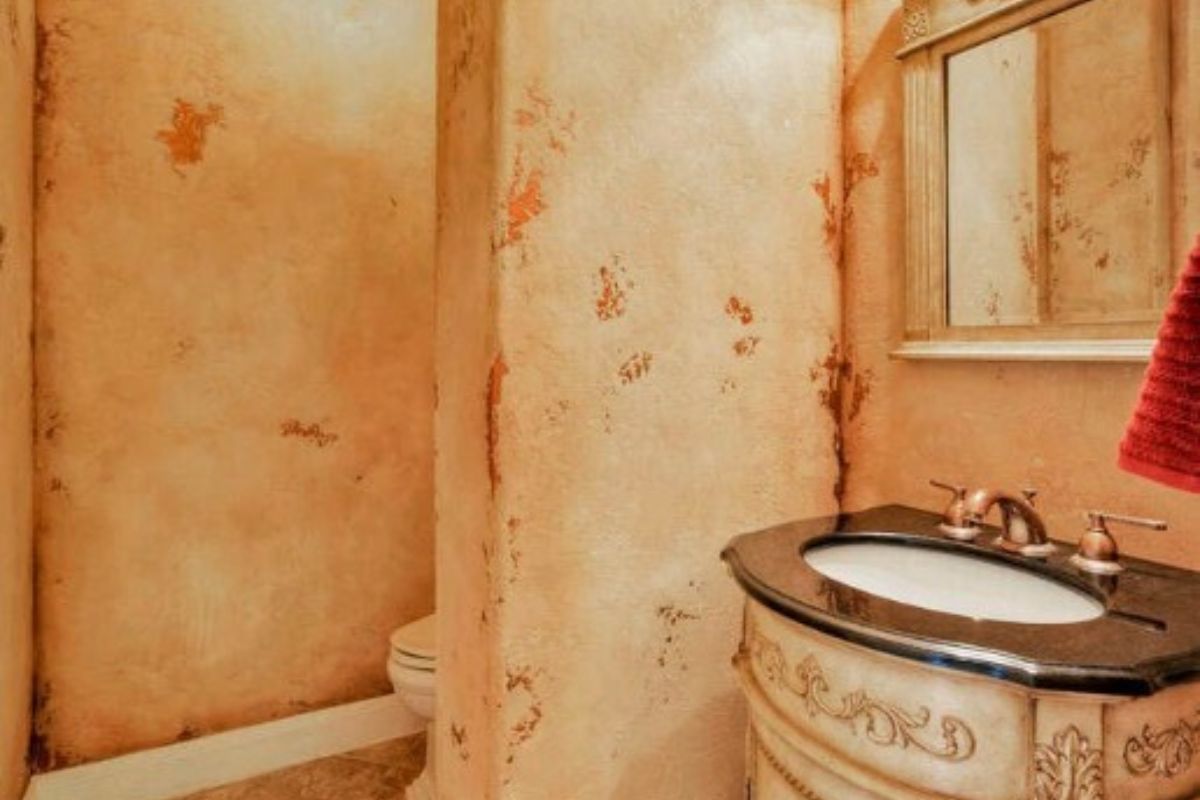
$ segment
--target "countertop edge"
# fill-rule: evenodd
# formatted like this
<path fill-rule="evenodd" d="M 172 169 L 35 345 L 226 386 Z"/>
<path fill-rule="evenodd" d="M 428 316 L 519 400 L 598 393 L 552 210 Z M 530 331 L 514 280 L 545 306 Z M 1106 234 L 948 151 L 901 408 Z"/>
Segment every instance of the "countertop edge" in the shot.
<path fill-rule="evenodd" d="M 927 639 L 917 635 L 876 628 L 828 614 L 776 591 L 756 578 L 742 561 L 737 551 L 737 542 L 748 533 L 733 538 L 721 553 L 721 559 L 728 565 L 731 576 L 749 597 L 785 618 L 845 642 L 908 660 L 1015 684 L 1029 689 L 1129 697 L 1143 697 L 1200 675 L 1200 650 L 1130 668 L 1095 666 L 1073 666 L 1038 662 L 1006 652 L 988 650 L 974 645 Z"/>

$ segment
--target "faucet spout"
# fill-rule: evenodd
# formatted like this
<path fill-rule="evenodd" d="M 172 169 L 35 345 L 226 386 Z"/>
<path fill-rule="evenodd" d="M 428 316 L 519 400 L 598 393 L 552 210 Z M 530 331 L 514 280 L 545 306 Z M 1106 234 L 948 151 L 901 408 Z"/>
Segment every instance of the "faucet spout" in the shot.
<path fill-rule="evenodd" d="M 993 507 L 1000 507 L 1002 532 L 996 541 L 1002 548 L 1029 556 L 1044 557 L 1056 549 L 1049 539 L 1044 521 L 1032 504 L 1032 492 L 1018 495 L 1003 490 L 979 489 L 970 494 L 965 502 L 964 514 L 976 523 L 982 522 Z"/>

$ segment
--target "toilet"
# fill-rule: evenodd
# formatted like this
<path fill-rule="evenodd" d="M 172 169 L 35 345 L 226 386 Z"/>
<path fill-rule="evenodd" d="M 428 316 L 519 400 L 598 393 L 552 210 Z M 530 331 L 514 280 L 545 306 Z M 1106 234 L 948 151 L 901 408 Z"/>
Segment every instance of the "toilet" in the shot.
<path fill-rule="evenodd" d="M 430 615 L 402 627 L 393 632 L 390 638 L 390 651 L 387 666 L 387 671 L 395 691 L 412 712 L 427 721 L 427 752 L 425 769 L 406 791 L 405 800 L 435 800 L 434 779 L 434 747 L 435 735 L 433 723 L 436 693 L 436 615 Z"/>

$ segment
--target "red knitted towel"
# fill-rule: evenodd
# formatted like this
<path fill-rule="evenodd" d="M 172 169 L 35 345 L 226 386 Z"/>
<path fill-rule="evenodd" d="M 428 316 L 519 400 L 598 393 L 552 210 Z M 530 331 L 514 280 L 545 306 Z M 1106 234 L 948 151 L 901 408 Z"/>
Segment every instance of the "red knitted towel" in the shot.
<path fill-rule="evenodd" d="M 1200 239 L 1198 242 L 1171 298 L 1132 419 L 1121 442 L 1118 463 L 1123 469 L 1177 488 L 1200 493 Z"/>

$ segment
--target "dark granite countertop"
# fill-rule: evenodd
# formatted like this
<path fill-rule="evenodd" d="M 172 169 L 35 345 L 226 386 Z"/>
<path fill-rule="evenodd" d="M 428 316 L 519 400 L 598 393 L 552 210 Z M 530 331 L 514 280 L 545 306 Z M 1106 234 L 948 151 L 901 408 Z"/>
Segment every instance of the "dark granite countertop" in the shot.
<path fill-rule="evenodd" d="M 890 654 L 943 667 L 980 674 L 1039 689 L 1121 695 L 1147 695 L 1174 684 L 1200 677 L 1200 573 L 1131 558 L 1121 558 L 1126 570 L 1115 578 L 1085 575 L 1068 562 L 1075 543 L 1059 542 L 1058 552 L 1042 561 L 1008 553 L 991 544 L 998 530 L 987 525 L 975 544 L 953 542 L 937 531 L 941 515 L 894 504 L 839 516 L 792 522 L 734 538 L 722 553 L 736 580 L 752 598 L 792 620 L 838 638 Z M 1105 606 L 1105 614 L 1091 621 L 1052 625 L 990 621 L 917 608 L 864 592 L 822 576 L 801 555 L 810 544 L 849 539 L 898 542 L 913 546 L 965 551 L 1048 575 L 1092 595 Z"/>

